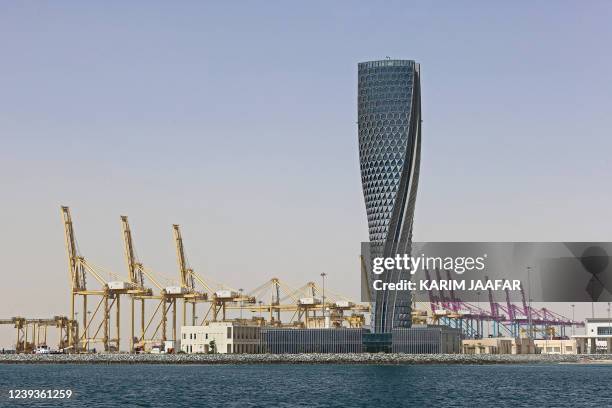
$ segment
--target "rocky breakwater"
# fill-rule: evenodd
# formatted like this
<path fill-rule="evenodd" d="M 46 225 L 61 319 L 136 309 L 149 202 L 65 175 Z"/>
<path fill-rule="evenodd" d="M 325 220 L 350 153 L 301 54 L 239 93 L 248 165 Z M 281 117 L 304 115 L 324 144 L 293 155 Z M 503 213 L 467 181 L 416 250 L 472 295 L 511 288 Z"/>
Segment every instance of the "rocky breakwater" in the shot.
<path fill-rule="evenodd" d="M 97 354 L 61 354 L 45 355 L 23 354 L 0 354 L 0 364 L 211 364 L 364 364 L 394 365 L 401 364 L 524 364 L 557 363 L 591 363 L 599 361 L 612 361 L 612 356 L 598 355 L 500 355 L 426 354 L 371 354 L 367 353 L 351 354 L 212 354 L 138 354 L 116 353 L 99 353 Z"/>

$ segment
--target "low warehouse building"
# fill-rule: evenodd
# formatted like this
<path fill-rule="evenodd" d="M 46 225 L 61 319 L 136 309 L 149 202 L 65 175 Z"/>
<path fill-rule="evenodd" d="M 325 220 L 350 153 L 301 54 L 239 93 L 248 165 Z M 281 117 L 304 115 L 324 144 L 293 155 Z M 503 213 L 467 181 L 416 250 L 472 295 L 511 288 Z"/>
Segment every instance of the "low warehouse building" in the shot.
<path fill-rule="evenodd" d="M 460 353 L 461 330 L 447 327 L 448 326 L 428 325 L 420 325 L 410 328 L 394 329 L 392 333 L 372 334 L 366 328 L 293 328 L 263 327 L 228 321 L 224 322 L 210 322 L 202 326 L 182 326 L 181 331 L 181 351 L 188 353 L 258 353 L 285 354 L 316 353 L 365 353 L 369 337 L 384 335 L 384 342 L 389 343 L 386 348 L 377 347 L 377 351 L 418 354 Z"/>
<path fill-rule="evenodd" d="M 572 339 L 538 339 L 534 341 L 536 349 L 536 353 L 541 354 L 577 354 L 576 340 Z"/>
<path fill-rule="evenodd" d="M 391 338 L 392 342 L 392 352 L 397 353 L 422 354 L 452 354 L 461 352 L 461 330 L 441 325 L 414 325 L 410 328 L 401 328 L 393 329 Z"/>
<path fill-rule="evenodd" d="M 363 335 L 368 331 L 362 328 L 305 329 L 279 328 L 267 327 L 261 329 L 261 340 L 262 352 L 276 354 L 319 353 L 359 353 L 363 352 Z"/>
<path fill-rule="evenodd" d="M 471 339 L 466 339 L 462 341 L 462 350 L 463 354 L 512 354 L 513 344 L 513 338 L 495 337 L 493 338 Z"/>
<path fill-rule="evenodd" d="M 533 339 L 526 337 L 520 337 L 518 338 L 511 338 L 512 342 L 512 354 L 536 354 L 536 347 Z"/>
<path fill-rule="evenodd" d="M 462 341 L 462 353 L 467 354 L 536 354 L 536 346 L 533 339 L 525 338 L 501 337 L 489 337 L 491 338 L 473 339 L 466 339 Z"/>

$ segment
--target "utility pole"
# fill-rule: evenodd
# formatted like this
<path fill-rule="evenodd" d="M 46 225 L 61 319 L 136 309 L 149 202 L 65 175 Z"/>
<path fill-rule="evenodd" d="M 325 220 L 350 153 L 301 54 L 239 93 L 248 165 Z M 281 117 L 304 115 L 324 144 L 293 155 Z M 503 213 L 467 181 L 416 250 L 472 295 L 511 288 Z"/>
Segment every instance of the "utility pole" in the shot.
<path fill-rule="evenodd" d="M 89 328 L 90 330 L 90 324 L 89 324 L 86 329 L 87 330 L 86 334 L 87 338 L 87 350 L 89 353 L 90 349 L 90 343 L 89 339 L 90 337 L 90 333 Z M 91 321 L 91 314 L 92 312 L 88 310 L 87 312 L 88 316 L 88 321 Z"/>
<path fill-rule="evenodd" d="M 240 296 L 240 318 L 242 321 L 243 315 L 243 288 L 239 288 Z"/>
<path fill-rule="evenodd" d="M 571 304 L 572 310 L 572 335 L 575 335 L 575 304 Z"/>
<path fill-rule="evenodd" d="M 533 339 L 533 334 L 532 315 L 532 309 L 531 304 L 532 300 L 531 293 L 531 266 L 527 266 L 528 278 L 528 309 L 529 333 L 529 337 Z"/>
<path fill-rule="evenodd" d="M 322 310 L 323 320 L 324 328 L 326 325 L 326 316 L 325 297 L 325 277 L 328 275 L 324 272 L 323 271 L 320 275 L 322 278 Z"/>

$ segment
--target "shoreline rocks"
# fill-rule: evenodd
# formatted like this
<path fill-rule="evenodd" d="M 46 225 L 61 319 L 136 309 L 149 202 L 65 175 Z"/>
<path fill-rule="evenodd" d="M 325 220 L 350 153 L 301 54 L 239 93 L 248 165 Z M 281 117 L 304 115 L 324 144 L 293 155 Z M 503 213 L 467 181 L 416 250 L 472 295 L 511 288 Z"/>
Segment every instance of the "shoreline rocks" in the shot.
<path fill-rule="evenodd" d="M 612 355 L 494 355 L 484 354 L 476 355 L 454 354 L 371 354 L 367 353 L 351 354 L 197 354 L 139 354 L 117 353 L 100 353 L 96 354 L 68 354 L 46 355 L 24 354 L 0 354 L 0 364 L 197 364 L 220 365 L 255 364 L 357 364 L 390 365 L 445 364 L 544 364 L 567 363 L 612 363 Z"/>

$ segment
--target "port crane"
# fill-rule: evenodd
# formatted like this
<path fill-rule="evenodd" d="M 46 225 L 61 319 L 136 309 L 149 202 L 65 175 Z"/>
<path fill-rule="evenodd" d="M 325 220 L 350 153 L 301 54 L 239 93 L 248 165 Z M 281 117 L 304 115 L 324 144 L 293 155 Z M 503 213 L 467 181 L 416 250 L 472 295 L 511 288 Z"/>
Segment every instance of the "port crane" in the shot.
<path fill-rule="evenodd" d="M 332 310 L 331 318 L 334 323 L 342 324 L 342 317 L 353 327 L 359 327 L 364 323 L 360 315 L 342 316 L 345 311 L 368 311 L 367 306 L 357 305 L 345 299 L 334 300 L 331 296 L 326 297 L 325 306 L 317 297 L 320 290 L 312 281 L 305 286 L 310 292 L 304 296 L 304 288 L 295 291 L 274 278 L 263 284 L 271 292 L 270 303 L 256 302 L 256 298 L 264 288 L 259 288 L 244 295 L 242 288 L 237 291 L 225 285 L 211 283 L 200 276 L 189 266 L 186 255 L 179 225 L 173 225 L 173 229 L 180 283 L 173 286 L 161 285 L 154 273 L 139 260 L 134 247 L 134 240 L 127 216 L 120 216 L 128 276 L 124 278 L 97 265 L 81 254 L 77 241 L 71 212 L 69 206 L 61 206 L 60 211 L 63 225 L 70 284 L 70 312 L 68 316 L 48 319 L 32 319 L 20 317 L 0 320 L 0 324 L 13 325 L 17 333 L 15 346 L 16 352 L 29 352 L 39 345 L 47 345 L 47 329 L 54 326 L 59 329 L 58 349 L 68 352 L 88 352 L 91 346 L 101 342 L 103 351 L 121 351 L 121 300 L 127 296 L 131 301 L 131 327 L 130 350 L 134 351 L 149 342 L 167 339 L 167 320 L 171 315 L 173 334 L 172 339 L 177 341 L 177 304 L 179 299 L 183 299 L 183 325 L 187 324 L 187 305 L 192 303 L 191 324 L 196 325 L 196 303 L 207 302 L 211 305 L 201 322 L 227 320 L 227 310 L 247 310 L 260 315 L 256 323 L 263 325 L 267 323 L 261 314 L 265 310 L 270 316 L 269 324 L 276 326 L 316 327 L 321 319 L 316 313 L 323 310 Z M 152 299 L 158 306 L 147 321 L 145 302 Z M 285 325 L 281 321 L 281 314 L 290 312 L 299 317 Z M 140 301 L 140 337 L 136 336 L 136 305 Z M 151 284 L 157 289 L 155 294 L 146 284 Z M 155 330 L 152 336 L 146 336 L 152 326 Z M 95 308 L 87 308 L 93 298 Z M 199 291 L 196 285 L 202 286 L 205 291 Z"/>
<path fill-rule="evenodd" d="M 281 312 L 290 310 L 294 312 L 294 308 L 287 308 L 287 305 L 281 305 L 280 301 L 282 292 L 285 296 L 289 296 L 293 291 L 292 289 L 284 285 L 278 277 L 274 277 L 248 293 L 252 296 L 260 299 L 267 298 L 271 299 L 267 305 L 260 305 L 258 309 L 259 311 L 266 310 L 269 314 L 269 321 L 270 325 L 281 325 Z M 239 308 L 245 308 L 242 303 Z"/>
<path fill-rule="evenodd" d="M 121 338 L 121 326 L 120 322 L 121 310 L 121 296 L 150 295 L 151 290 L 142 286 L 142 280 L 138 280 L 136 276 L 131 276 L 125 281 L 113 273 L 108 273 L 117 280 L 107 280 L 103 277 L 104 273 L 103 269 L 95 265 L 80 254 L 75 236 L 73 223 L 69 207 L 61 205 L 61 215 L 64 226 L 65 240 L 71 284 L 71 300 L 70 319 L 71 323 L 69 328 L 68 343 L 68 348 L 75 352 L 84 351 L 88 349 L 92 343 L 101 343 L 105 351 L 119 351 Z M 76 319 L 78 298 L 82 298 L 82 333 L 79 333 L 79 328 Z M 94 296 L 101 298 L 92 313 L 88 309 L 88 298 Z M 92 276 L 101 288 L 97 289 L 88 288 L 87 276 Z M 111 339 L 111 315 L 114 308 L 115 314 L 115 337 Z M 93 330 L 93 337 L 89 332 Z"/>
<path fill-rule="evenodd" d="M 539 309 L 533 308 L 527 304 L 524 293 L 521 289 L 522 307 L 512 302 L 508 289 L 505 290 L 505 303 L 495 302 L 492 289 L 488 287 L 488 302 L 491 310 L 486 310 L 480 307 L 480 302 L 476 305 L 462 300 L 451 290 L 448 296 L 441 288 L 436 295 L 433 290 L 429 290 L 429 300 L 434 324 L 442 323 L 459 329 L 469 338 L 482 338 L 485 334 L 485 323 L 493 324 L 488 334 L 494 337 L 506 335 L 512 337 L 518 337 L 522 334 L 528 333 L 530 337 L 535 337 L 538 332 L 543 333 L 544 337 L 555 335 L 558 331 L 562 337 L 565 336 L 565 328 L 572 326 L 583 326 L 584 323 L 575 321 L 553 312 L 545 308 Z M 440 269 L 435 269 L 435 280 L 441 281 Z M 432 280 L 429 271 L 425 268 L 424 273 L 427 280 Z M 447 280 L 451 279 L 450 271 L 446 270 Z M 489 280 L 488 276 L 484 276 L 485 280 Z"/>
<path fill-rule="evenodd" d="M 221 314 L 221 320 L 226 320 L 226 312 L 229 304 L 242 303 L 252 304 L 255 303 L 255 298 L 251 296 L 245 296 L 240 292 L 225 286 L 216 290 L 212 288 L 208 282 L 204 279 L 189 266 L 185 253 L 183 241 L 179 224 L 174 224 L 173 229 L 178 265 L 181 278 L 181 285 L 188 291 L 192 293 L 202 293 L 196 291 L 196 282 L 202 286 L 205 291 L 206 299 L 195 297 L 186 297 L 183 303 L 184 326 L 186 323 L 186 307 L 187 303 L 191 303 L 192 307 L 192 325 L 195 325 L 196 307 L 196 302 L 207 301 L 211 304 L 202 321 L 202 325 L 210 315 L 213 321 L 218 321 Z"/>
<path fill-rule="evenodd" d="M 256 305 L 242 305 L 234 306 L 230 308 L 245 310 L 262 315 L 265 311 L 269 316 L 268 324 L 275 326 L 304 327 L 312 327 L 320 324 L 320 317 L 315 315 L 324 308 L 318 296 L 322 291 L 314 282 L 310 282 L 298 289 L 293 289 L 278 278 L 274 277 L 258 287 L 250 291 L 248 295 L 261 299 L 270 299 L 269 303 L 260 302 Z M 340 327 L 345 320 L 350 327 L 362 327 L 365 321 L 364 315 L 358 312 L 369 312 L 369 306 L 357 304 L 341 296 L 326 291 L 326 297 L 325 308 L 331 312 L 330 318 L 333 325 Z M 281 320 L 281 313 L 292 313 L 291 318 L 284 324 Z M 354 312 L 350 315 L 344 315 L 348 311 Z"/>
<path fill-rule="evenodd" d="M 138 259 L 134 248 L 133 237 L 127 216 L 121 215 L 121 223 L 124 242 L 125 256 L 129 274 L 132 279 L 143 285 L 145 276 L 156 287 L 159 294 L 155 295 L 151 293 L 145 294 L 136 294 L 132 296 L 132 333 L 130 345 L 130 349 L 133 353 L 137 348 L 144 349 L 147 343 L 163 342 L 167 341 L 167 331 L 168 317 L 171 312 L 172 328 L 172 340 L 177 341 L 177 303 L 178 299 L 193 301 L 194 306 L 196 300 L 202 301 L 207 299 L 206 294 L 202 294 L 195 291 L 189 281 L 184 280 L 181 274 L 181 286 L 165 286 L 160 283 L 151 269 L 147 268 Z M 135 304 L 140 301 L 140 338 L 135 338 Z M 145 304 L 147 300 L 155 301 L 156 307 L 145 325 Z M 147 338 L 147 332 L 159 316 L 159 320 L 151 336 Z M 186 314 L 184 309 L 183 314 L 183 325 L 185 325 Z M 158 333 L 161 338 L 157 339 Z"/>
<path fill-rule="evenodd" d="M 12 325 L 16 330 L 16 334 L 15 353 L 30 353 L 42 346 L 47 346 L 48 328 L 53 327 L 58 329 L 58 340 L 57 347 L 60 351 L 68 346 L 68 336 L 71 323 L 67 316 L 55 316 L 52 318 L 34 318 L 15 317 L 8 319 L 0 319 L 0 325 Z"/>
<path fill-rule="evenodd" d="M 269 314 L 269 319 L 268 324 L 274 326 L 282 326 L 281 317 L 281 313 L 292 312 L 296 313 L 298 299 L 293 296 L 294 289 L 282 282 L 279 278 L 274 277 L 247 293 L 246 298 L 253 300 L 249 302 L 239 302 L 225 307 L 233 309 L 245 310 L 252 313 L 257 313 L 260 315 L 256 318 L 258 326 L 266 324 L 263 313 Z M 281 295 L 287 298 L 291 298 L 292 303 L 281 303 Z M 264 301 L 255 302 L 255 298 L 262 299 L 270 299 L 269 302 L 264 304 Z"/>
<path fill-rule="evenodd" d="M 298 297 L 298 306 L 297 315 L 298 321 L 303 321 L 306 327 L 322 327 L 328 323 L 325 320 L 325 312 L 329 310 L 329 324 L 337 327 L 342 326 L 343 322 L 347 321 L 350 327 L 362 327 L 365 322 L 365 318 L 363 313 L 371 311 L 369 306 L 355 303 L 345 297 L 335 294 L 328 290 L 325 293 L 325 298 L 324 302 L 318 298 L 322 296 L 323 290 L 316 283 L 311 281 L 296 290 L 293 297 Z M 349 311 L 354 313 L 348 316 L 344 314 Z M 321 311 L 321 316 L 317 316 L 317 311 Z"/>

